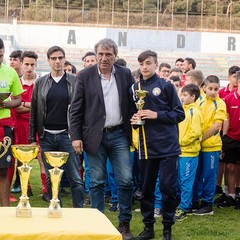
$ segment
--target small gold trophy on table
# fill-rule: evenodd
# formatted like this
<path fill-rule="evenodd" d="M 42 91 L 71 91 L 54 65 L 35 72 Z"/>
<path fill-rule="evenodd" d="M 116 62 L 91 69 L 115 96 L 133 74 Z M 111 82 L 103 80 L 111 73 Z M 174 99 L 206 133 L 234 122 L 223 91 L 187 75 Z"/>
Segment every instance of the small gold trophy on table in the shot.
<path fill-rule="evenodd" d="M 48 217 L 51 218 L 61 218 L 62 216 L 62 212 L 59 199 L 58 200 L 58 195 L 61 178 L 64 171 L 58 168 L 62 166 L 62 165 L 66 163 L 68 159 L 69 153 L 65 152 L 45 152 L 46 160 L 46 161 L 54 168 L 49 170 L 50 174 L 52 191 L 52 197 L 48 211 Z"/>
<path fill-rule="evenodd" d="M 17 217 L 28 218 L 32 216 L 32 210 L 29 202 L 29 198 L 27 195 L 28 183 L 30 174 L 32 167 L 28 166 L 27 164 L 33 159 L 37 157 L 39 151 L 39 147 L 36 145 L 26 145 L 21 144 L 17 145 L 12 145 L 12 152 L 14 157 L 20 161 L 23 165 L 19 167 L 18 168 L 20 178 L 22 195 L 21 195 L 19 203 L 16 210 L 16 215 Z"/>
<path fill-rule="evenodd" d="M 145 103 L 145 101 L 143 99 L 147 96 L 148 92 L 149 91 L 143 90 L 136 90 L 135 92 L 136 94 L 139 99 L 136 104 L 138 111 L 141 111 L 142 110 Z M 137 121 L 136 125 L 141 125 L 145 124 L 145 121 L 140 118 Z"/>

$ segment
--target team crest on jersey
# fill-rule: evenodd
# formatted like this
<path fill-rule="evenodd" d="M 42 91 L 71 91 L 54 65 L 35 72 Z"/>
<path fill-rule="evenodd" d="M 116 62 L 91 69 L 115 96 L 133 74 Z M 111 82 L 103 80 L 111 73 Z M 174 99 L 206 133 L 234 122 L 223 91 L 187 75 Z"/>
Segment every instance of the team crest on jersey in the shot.
<path fill-rule="evenodd" d="M 6 162 L 11 162 L 11 155 L 8 155 L 6 159 L 8 161 Z"/>
<path fill-rule="evenodd" d="M 7 81 L 6 80 L 2 80 L 1 82 L 0 80 L 0 87 L 2 88 L 6 88 L 7 86 Z"/>
<path fill-rule="evenodd" d="M 152 90 L 153 95 L 156 96 L 158 96 L 162 93 L 161 92 L 160 88 L 156 87 Z"/>

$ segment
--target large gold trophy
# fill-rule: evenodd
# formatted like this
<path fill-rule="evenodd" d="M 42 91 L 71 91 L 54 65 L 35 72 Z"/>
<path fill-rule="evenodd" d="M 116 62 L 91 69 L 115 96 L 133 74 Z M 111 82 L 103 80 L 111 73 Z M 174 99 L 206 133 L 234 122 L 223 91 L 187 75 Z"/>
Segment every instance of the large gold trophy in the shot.
<path fill-rule="evenodd" d="M 142 110 L 145 103 L 144 98 L 147 96 L 148 92 L 149 91 L 143 90 L 136 90 L 135 92 L 136 94 L 139 99 L 136 104 L 138 111 L 141 111 Z M 145 121 L 139 118 L 136 123 L 136 125 L 142 125 L 146 122 Z"/>
<path fill-rule="evenodd" d="M 51 218 L 61 218 L 62 216 L 62 212 L 59 199 L 58 200 L 58 195 L 61 178 L 62 178 L 63 170 L 58 167 L 60 167 L 67 162 L 69 154 L 70 153 L 64 152 L 45 152 L 46 160 L 46 161 L 54 168 L 49 170 L 50 174 L 52 191 L 52 197 L 48 211 L 48 217 Z"/>
<path fill-rule="evenodd" d="M 33 159 L 37 157 L 39 151 L 39 147 L 37 145 L 33 145 L 27 144 L 29 145 L 18 144 L 20 145 L 12 145 L 12 152 L 14 157 L 20 161 L 23 165 L 19 167 L 18 168 L 20 178 L 21 186 L 21 192 L 22 192 L 19 203 L 16 210 L 16 216 L 19 217 L 28 218 L 32 216 L 32 212 L 31 207 L 29 202 L 29 198 L 27 194 L 28 185 L 30 174 L 32 167 L 28 166 L 27 164 Z"/>

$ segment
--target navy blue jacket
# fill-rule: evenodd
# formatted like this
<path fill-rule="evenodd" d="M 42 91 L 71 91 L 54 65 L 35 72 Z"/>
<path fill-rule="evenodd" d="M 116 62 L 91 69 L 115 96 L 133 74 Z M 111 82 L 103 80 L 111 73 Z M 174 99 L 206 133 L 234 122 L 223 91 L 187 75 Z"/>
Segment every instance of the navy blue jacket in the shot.
<path fill-rule="evenodd" d="M 147 150 L 147 154 L 149 159 L 170 157 L 171 156 L 178 156 L 181 152 L 179 142 L 178 123 L 184 120 L 185 116 L 183 108 L 176 91 L 175 87 L 170 82 L 166 82 L 163 78 L 159 78 L 155 73 L 152 77 L 146 80 L 140 79 L 141 90 L 148 90 L 148 95 L 144 99 L 145 103 L 143 109 L 148 109 L 157 112 L 157 119 L 146 119 L 144 127 L 146 139 Z M 142 160 L 146 158 L 146 154 L 144 150 L 143 139 L 143 133 L 141 125 L 139 128 L 139 156 Z M 134 92 L 139 88 L 138 83 L 134 83 L 130 91 L 133 101 L 137 101 L 138 100 Z M 132 101 L 132 113 L 137 111 L 135 104 Z"/>

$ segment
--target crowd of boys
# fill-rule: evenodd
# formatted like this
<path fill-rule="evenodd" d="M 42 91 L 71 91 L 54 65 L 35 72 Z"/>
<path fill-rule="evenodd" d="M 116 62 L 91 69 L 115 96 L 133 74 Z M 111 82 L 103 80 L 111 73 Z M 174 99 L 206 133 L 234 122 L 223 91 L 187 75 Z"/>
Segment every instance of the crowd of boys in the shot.
<path fill-rule="evenodd" d="M 134 238 L 130 229 L 132 198 L 140 200 L 144 226 L 143 230 L 135 239 L 140 240 L 156 238 L 154 229 L 155 217 L 162 216 L 163 232 L 163 240 L 172 239 L 172 226 L 174 222 L 184 220 L 188 214 L 200 215 L 213 215 L 214 201 L 219 208 L 233 206 L 240 210 L 240 166 L 239 162 L 240 136 L 239 119 L 240 79 L 240 68 L 236 66 L 229 67 L 229 84 L 220 91 L 220 79 L 214 74 L 205 78 L 200 70 L 196 70 L 196 62 L 193 58 L 177 59 L 173 68 L 167 63 L 158 64 L 158 53 L 148 50 L 143 52 L 138 56 L 139 68 L 131 73 L 125 60 L 117 58 L 118 50 L 117 45 L 110 39 L 102 39 L 95 46 L 94 52 L 88 52 L 83 56 L 84 70 L 77 73 L 75 66 L 65 59 L 65 51 L 56 45 L 48 49 L 47 57 L 51 70 L 50 74 L 40 77 L 36 75 L 37 55 L 34 51 L 13 51 L 10 56 L 10 68 L 3 64 L 4 44 L 0 38 L 0 92 L 12 92 L 11 98 L 0 102 L 0 141 L 5 136 L 10 136 L 14 144 L 38 143 L 42 149 L 38 157 L 41 175 L 43 200 L 47 201 L 51 199 L 51 185 L 48 171 L 50 167 L 45 160 L 44 151 L 66 151 L 71 154 L 65 166 L 66 180 L 71 188 L 73 207 L 84 207 L 84 191 L 86 196 L 85 203 L 104 212 L 104 198 L 108 193 L 107 188 L 109 184 L 112 197 L 110 211 L 119 211 L 119 230 L 125 240 Z M 0 206 L 9 206 L 9 201 L 16 201 L 10 192 L 15 166 L 9 150 L 0 163 Z M 144 90 L 148 92 L 142 111 L 136 107 L 139 100 L 135 90 Z M 21 188 L 18 173 L 11 189 L 12 193 L 20 192 Z M 83 156 L 84 175 L 81 179 L 81 164 L 79 154 Z M 29 197 L 33 193 L 29 183 Z M 219 197 L 214 200 L 215 193 L 221 193 Z M 139 124 L 138 119 L 144 120 L 145 124 Z M 221 188 L 223 175 L 225 187 Z M 6 74 L 13 77 L 7 79 Z"/>

